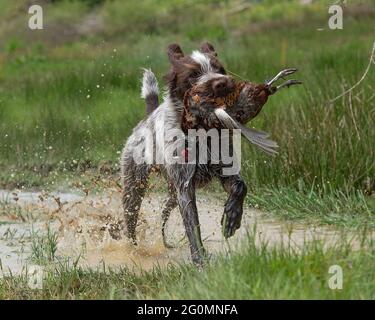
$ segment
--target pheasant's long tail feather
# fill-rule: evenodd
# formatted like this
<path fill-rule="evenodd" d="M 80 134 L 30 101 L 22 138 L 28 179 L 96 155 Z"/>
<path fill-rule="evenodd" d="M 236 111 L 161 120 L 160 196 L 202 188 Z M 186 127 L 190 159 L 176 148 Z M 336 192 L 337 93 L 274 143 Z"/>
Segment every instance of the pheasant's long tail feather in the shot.
<path fill-rule="evenodd" d="M 268 139 L 269 135 L 268 133 L 250 128 L 248 128 L 234 120 L 225 110 L 219 108 L 215 110 L 215 114 L 223 125 L 225 127 L 229 129 L 240 129 L 243 136 L 251 143 L 255 145 L 261 149 L 261 150 L 270 155 L 275 156 L 279 152 L 276 150 L 279 146 L 274 140 Z"/>
<path fill-rule="evenodd" d="M 270 139 L 268 139 L 268 136 L 264 136 L 264 132 L 258 132 L 257 130 L 251 129 L 246 127 L 241 124 L 239 124 L 239 126 L 241 130 L 242 135 L 246 138 L 252 143 L 257 146 L 261 149 L 266 153 L 273 156 L 277 154 L 278 154 L 277 148 L 279 147 L 277 143 L 274 141 Z"/>

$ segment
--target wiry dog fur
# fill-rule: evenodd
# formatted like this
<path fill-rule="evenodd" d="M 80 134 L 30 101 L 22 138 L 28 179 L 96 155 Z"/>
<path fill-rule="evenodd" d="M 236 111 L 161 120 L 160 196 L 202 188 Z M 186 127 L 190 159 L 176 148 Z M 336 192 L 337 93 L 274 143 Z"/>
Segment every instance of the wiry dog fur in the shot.
<path fill-rule="evenodd" d="M 155 143 L 153 153 L 157 150 L 172 148 L 175 141 L 169 138 L 157 139 L 161 136 L 164 137 L 164 133 L 176 129 L 181 129 L 181 120 L 183 109 L 183 100 L 185 92 L 197 83 L 202 83 L 217 78 L 216 84 L 220 87 L 225 87 L 227 79 L 224 68 L 217 58 L 217 54 L 211 44 L 206 43 L 201 46 L 200 51 L 195 51 L 189 56 L 184 55 L 179 45 L 175 44 L 170 45 L 167 52 L 171 66 L 170 70 L 166 76 L 167 88 L 163 101 L 159 107 L 157 100 L 158 93 L 156 79 L 150 71 L 145 72 L 142 95 L 145 99 L 149 115 L 136 126 L 126 143 L 121 156 L 121 176 L 123 184 L 123 205 L 125 213 L 126 234 L 132 241 L 136 243 L 136 235 L 135 231 L 140 207 L 146 190 L 148 177 L 151 171 L 156 170 L 160 171 L 168 181 L 169 191 L 169 198 L 162 213 L 162 227 L 163 239 L 165 239 L 165 224 L 172 210 L 178 205 L 189 241 L 193 261 L 197 264 L 203 264 L 205 256 L 205 251 L 202 243 L 197 209 L 195 192 L 196 188 L 209 182 L 213 177 L 217 177 L 229 195 L 228 199 L 224 207 L 224 212 L 222 221 L 225 237 L 231 237 L 240 226 L 243 209 L 243 203 L 247 190 L 245 183 L 239 175 L 226 176 L 222 174 L 222 164 L 199 164 L 181 163 L 169 164 L 168 159 L 161 165 L 143 163 L 137 164 L 133 156 L 144 143 L 144 137 L 141 130 L 147 129 L 152 133 Z"/>

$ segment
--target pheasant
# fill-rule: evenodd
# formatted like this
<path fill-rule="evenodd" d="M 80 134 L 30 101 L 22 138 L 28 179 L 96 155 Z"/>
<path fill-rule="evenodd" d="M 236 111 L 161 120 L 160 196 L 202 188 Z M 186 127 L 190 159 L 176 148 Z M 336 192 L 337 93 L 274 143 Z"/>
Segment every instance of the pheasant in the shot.
<path fill-rule="evenodd" d="M 190 129 L 198 129 L 202 128 L 207 130 L 214 128 L 241 129 L 242 135 L 266 153 L 272 155 L 277 154 L 278 145 L 273 141 L 268 139 L 269 135 L 268 133 L 245 127 L 245 124 L 256 117 L 262 109 L 269 97 L 278 91 L 283 88 L 302 83 L 301 81 L 291 79 L 278 86 L 273 85 L 279 80 L 296 72 L 296 68 L 289 68 L 281 71 L 272 79 L 262 84 L 257 84 L 247 81 L 237 81 L 231 77 L 225 76 L 212 79 L 202 83 L 198 83 L 185 93 L 184 100 L 184 110 L 181 124 L 183 131 L 187 132 Z"/>

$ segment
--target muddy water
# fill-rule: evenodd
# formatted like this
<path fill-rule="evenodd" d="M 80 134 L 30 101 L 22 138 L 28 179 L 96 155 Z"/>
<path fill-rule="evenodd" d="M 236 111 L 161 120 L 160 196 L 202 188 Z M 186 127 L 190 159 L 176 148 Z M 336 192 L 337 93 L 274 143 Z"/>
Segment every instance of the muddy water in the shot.
<path fill-rule="evenodd" d="M 116 190 L 109 189 L 105 192 L 86 196 L 73 193 L 11 192 L 0 190 L 0 201 L 5 199 L 10 205 L 16 205 L 23 210 L 36 213 L 30 221 L 23 222 L 0 216 L 0 256 L 3 272 L 19 273 L 27 265 L 34 264 L 29 259 L 31 251 L 31 230 L 40 235 L 44 235 L 49 225 L 58 235 L 58 246 L 57 257 L 68 258 L 72 261 L 78 260 L 78 264 L 85 267 L 113 267 L 126 266 L 131 268 L 148 270 L 157 265 L 163 267 L 171 263 L 187 261 L 190 256 L 186 237 L 184 235 L 184 228 L 178 210 L 172 212 L 166 231 L 169 244 L 173 245 L 174 249 L 166 249 L 163 244 L 161 234 L 161 212 L 166 199 L 162 194 L 148 194 L 142 203 L 140 223 L 137 230 L 139 243 L 136 247 L 128 243 L 122 232 L 123 220 L 121 212 L 120 193 Z M 256 225 L 257 242 L 266 241 L 271 245 L 283 243 L 298 248 L 303 247 L 306 242 L 315 239 L 321 240 L 326 244 L 333 243 L 340 237 L 337 233 L 327 228 L 308 227 L 301 224 L 290 224 L 275 219 L 267 218 L 259 211 L 246 209 L 244 213 L 242 227 L 228 242 L 222 238 L 220 222 L 225 198 L 208 198 L 206 194 L 198 194 L 198 207 L 203 241 L 205 246 L 211 254 L 232 250 L 239 250 L 241 241 L 246 238 L 248 231 L 252 231 Z"/>

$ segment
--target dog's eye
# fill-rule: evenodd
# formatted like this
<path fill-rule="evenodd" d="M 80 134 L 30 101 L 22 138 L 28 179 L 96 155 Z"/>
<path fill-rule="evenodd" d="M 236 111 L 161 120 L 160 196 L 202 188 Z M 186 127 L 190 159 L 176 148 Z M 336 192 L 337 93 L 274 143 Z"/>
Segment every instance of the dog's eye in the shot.
<path fill-rule="evenodd" d="M 219 72 L 221 74 L 226 75 L 226 72 L 224 68 L 222 67 L 220 67 Z"/>
<path fill-rule="evenodd" d="M 188 79 L 190 83 L 192 83 L 196 82 L 199 76 L 199 73 L 197 72 L 193 72 L 195 73 L 190 74 Z"/>

